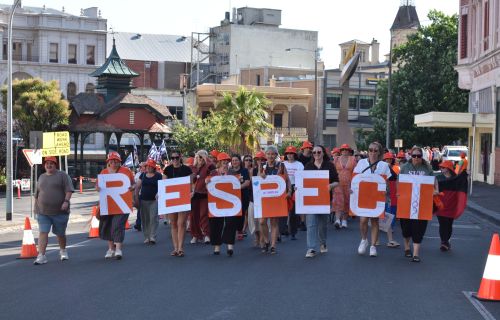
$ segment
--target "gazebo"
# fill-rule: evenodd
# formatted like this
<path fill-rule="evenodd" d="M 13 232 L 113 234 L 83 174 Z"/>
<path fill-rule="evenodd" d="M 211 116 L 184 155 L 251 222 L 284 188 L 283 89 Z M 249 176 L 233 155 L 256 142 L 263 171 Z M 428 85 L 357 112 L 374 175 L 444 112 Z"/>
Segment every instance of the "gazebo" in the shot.
<path fill-rule="evenodd" d="M 148 133 L 152 141 L 162 139 L 172 131 L 166 121 L 173 118 L 168 108 L 145 96 L 132 94 L 132 78 L 140 75 L 124 64 L 117 52 L 114 38 L 113 46 L 110 54 L 105 63 L 89 75 L 97 77 L 96 93 L 80 93 L 71 100 L 70 107 L 72 111 L 70 118 L 70 132 L 74 140 L 74 165 L 77 169 L 78 148 L 80 151 L 80 172 L 83 172 L 83 151 L 85 140 L 91 133 L 104 133 L 104 147 L 107 155 L 110 148 L 110 138 L 114 132 L 117 139 L 117 148 L 120 148 L 120 143 L 123 133 L 135 134 L 139 138 L 140 144 L 139 157 L 141 161 L 144 153 L 144 136 Z M 80 148 L 77 147 L 80 140 Z"/>

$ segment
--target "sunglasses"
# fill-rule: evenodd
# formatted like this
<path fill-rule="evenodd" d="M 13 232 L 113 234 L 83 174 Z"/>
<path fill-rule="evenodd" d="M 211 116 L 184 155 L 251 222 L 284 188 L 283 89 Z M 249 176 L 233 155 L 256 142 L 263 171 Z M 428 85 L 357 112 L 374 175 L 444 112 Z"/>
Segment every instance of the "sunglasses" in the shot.
<path fill-rule="evenodd" d="M 411 157 L 414 158 L 422 158 L 422 154 L 412 154 Z"/>
<path fill-rule="evenodd" d="M 370 152 L 378 152 L 378 149 L 373 149 L 371 148 L 367 150 Z"/>
<path fill-rule="evenodd" d="M 177 160 L 181 157 L 177 156 L 171 156 L 171 159 L 173 160 Z"/>
<path fill-rule="evenodd" d="M 246 162 L 250 162 L 253 160 L 251 159 L 247 159 L 249 158 L 243 160 Z"/>
<path fill-rule="evenodd" d="M 322 154 L 322 151 L 314 151 L 311 153 L 316 154 Z"/>

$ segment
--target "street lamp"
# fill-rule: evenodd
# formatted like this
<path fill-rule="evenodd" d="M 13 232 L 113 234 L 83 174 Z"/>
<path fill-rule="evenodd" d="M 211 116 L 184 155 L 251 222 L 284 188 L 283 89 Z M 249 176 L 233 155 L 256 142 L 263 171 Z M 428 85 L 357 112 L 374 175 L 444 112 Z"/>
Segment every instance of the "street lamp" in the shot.
<path fill-rule="evenodd" d="M 22 0 L 15 0 L 12 6 L 9 14 L 8 29 L 8 47 L 7 58 L 8 72 L 7 95 L 7 147 L 6 180 L 6 220 L 8 221 L 12 220 L 12 206 L 13 202 L 12 183 L 13 164 L 12 149 L 12 104 L 13 106 L 12 97 L 12 35 L 13 19 L 15 10 Z"/>
<path fill-rule="evenodd" d="M 314 100 L 313 104 L 315 107 L 315 117 L 316 121 L 314 142 L 321 144 L 322 142 L 322 135 L 320 135 L 320 128 L 323 128 L 323 125 L 320 120 L 320 115 L 318 103 L 318 85 L 317 66 L 319 58 L 319 53 L 323 48 L 317 48 L 313 50 L 309 49 L 301 48 L 286 48 L 285 51 L 290 52 L 293 50 L 306 51 L 314 53 Z"/>

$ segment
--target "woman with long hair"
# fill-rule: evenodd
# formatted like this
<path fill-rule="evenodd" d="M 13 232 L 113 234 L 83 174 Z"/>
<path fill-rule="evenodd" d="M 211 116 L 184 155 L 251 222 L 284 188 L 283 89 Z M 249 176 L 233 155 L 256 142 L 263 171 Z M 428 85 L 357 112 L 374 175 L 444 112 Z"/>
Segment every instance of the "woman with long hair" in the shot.
<path fill-rule="evenodd" d="M 343 144 L 340 148 L 340 155 L 335 157 L 334 158 L 333 162 L 339 177 L 339 185 L 334 188 L 332 200 L 332 208 L 335 213 L 335 220 L 334 224 L 336 229 L 347 228 L 347 220 L 349 211 L 350 191 L 350 187 L 352 176 L 352 174 L 357 162 L 352 154 L 352 150 L 348 144 Z"/>
<path fill-rule="evenodd" d="M 237 218 L 237 240 L 243 240 L 244 235 L 246 235 L 245 230 L 245 224 L 247 217 L 250 198 L 249 192 L 250 182 L 250 178 L 248 170 L 242 166 L 241 156 L 238 154 L 231 154 L 231 167 L 229 168 L 230 174 L 237 175 L 240 177 L 241 187 L 242 214 L 242 216 Z"/>
<path fill-rule="evenodd" d="M 292 146 L 288 146 L 285 150 L 285 160 L 284 164 L 288 174 L 290 181 L 291 187 L 289 191 L 289 199 L 293 198 L 293 195 L 295 191 L 295 176 L 298 171 L 304 170 L 304 165 L 298 160 L 298 156 L 296 147 Z M 291 236 L 291 240 L 296 240 L 296 236 L 299 222 L 299 218 L 295 212 L 295 203 L 290 200 L 288 201 L 292 203 L 289 211 L 288 220 L 288 231 Z"/>
<path fill-rule="evenodd" d="M 428 220 L 421 220 L 401 218 L 400 221 L 404 241 L 405 257 L 411 258 L 411 262 L 420 262 L 420 246 L 427 228 Z M 424 150 L 420 147 L 415 146 L 410 150 L 411 160 L 401 167 L 400 174 L 406 174 L 426 176 L 433 176 L 433 171 L 428 162 L 423 159 Z M 438 187 L 437 180 L 435 180 L 434 193 L 437 194 L 439 189 Z M 410 248 L 410 239 L 413 243 L 413 254 Z"/>

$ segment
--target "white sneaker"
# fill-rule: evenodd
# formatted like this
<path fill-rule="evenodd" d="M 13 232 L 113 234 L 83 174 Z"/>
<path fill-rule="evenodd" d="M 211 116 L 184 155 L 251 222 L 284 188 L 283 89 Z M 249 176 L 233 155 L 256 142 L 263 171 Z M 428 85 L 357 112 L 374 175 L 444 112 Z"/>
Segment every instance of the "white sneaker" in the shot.
<path fill-rule="evenodd" d="M 115 251 L 110 249 L 108 249 L 105 256 L 105 259 L 109 259 L 114 257 L 115 255 Z"/>
<path fill-rule="evenodd" d="M 116 249 L 115 252 L 115 254 L 114 255 L 117 260 L 123 259 L 122 258 L 122 251 L 120 249 Z"/>
<path fill-rule="evenodd" d="M 342 228 L 347 228 L 347 220 L 342 220 L 341 225 Z"/>
<path fill-rule="evenodd" d="M 377 250 L 375 246 L 370 246 L 370 257 L 376 257 L 377 255 Z"/>
<path fill-rule="evenodd" d="M 192 244 L 196 244 L 197 242 L 197 238 L 196 237 L 192 237 L 191 241 L 189 242 Z"/>
<path fill-rule="evenodd" d="M 324 244 L 322 245 L 320 245 L 320 253 L 327 253 L 328 251 L 328 249 L 326 245 Z"/>
<path fill-rule="evenodd" d="M 368 242 L 367 239 L 362 239 L 359 245 L 358 250 L 358 254 L 362 255 L 366 253 L 366 250 L 368 246 Z"/>
<path fill-rule="evenodd" d="M 316 251 L 312 249 L 308 249 L 305 256 L 307 258 L 312 258 L 316 256 Z"/>
<path fill-rule="evenodd" d="M 48 261 L 47 257 L 46 256 L 46 255 L 39 254 L 34 262 L 34 265 L 39 265 L 46 264 Z"/>
<path fill-rule="evenodd" d="M 210 238 L 207 236 L 205 236 L 204 239 L 204 243 L 206 244 L 210 244 Z"/>
<path fill-rule="evenodd" d="M 336 229 L 340 229 L 341 225 L 341 223 L 339 219 L 336 219 L 334 223 L 334 225 Z"/>
<path fill-rule="evenodd" d="M 69 257 L 66 249 L 62 249 L 61 251 L 60 249 L 60 260 L 62 261 L 69 260 Z"/>

